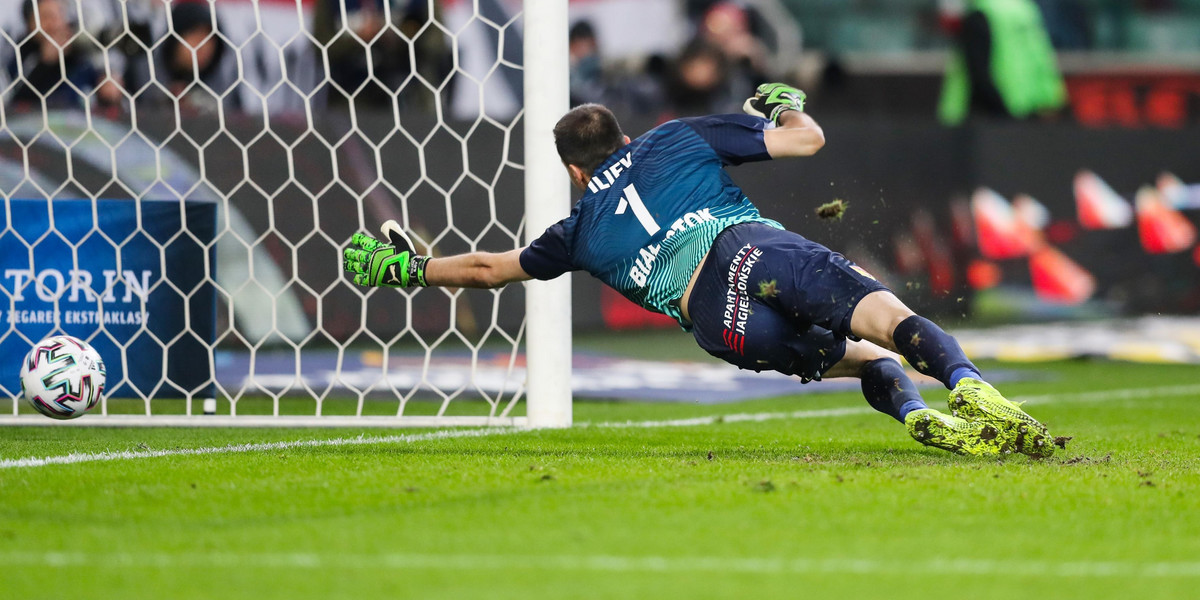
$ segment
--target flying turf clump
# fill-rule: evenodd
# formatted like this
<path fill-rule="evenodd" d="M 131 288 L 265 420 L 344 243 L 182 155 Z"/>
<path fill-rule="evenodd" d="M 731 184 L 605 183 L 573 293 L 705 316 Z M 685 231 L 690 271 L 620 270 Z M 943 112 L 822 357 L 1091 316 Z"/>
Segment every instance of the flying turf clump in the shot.
<path fill-rule="evenodd" d="M 773 279 L 769 281 L 759 281 L 759 292 L 755 295 L 764 299 L 776 297 L 779 293 L 778 284 L 777 280 Z"/>
<path fill-rule="evenodd" d="M 845 212 L 849 205 L 847 201 L 838 198 L 821 205 L 816 209 L 816 213 L 819 218 L 827 220 L 841 220 Z"/>

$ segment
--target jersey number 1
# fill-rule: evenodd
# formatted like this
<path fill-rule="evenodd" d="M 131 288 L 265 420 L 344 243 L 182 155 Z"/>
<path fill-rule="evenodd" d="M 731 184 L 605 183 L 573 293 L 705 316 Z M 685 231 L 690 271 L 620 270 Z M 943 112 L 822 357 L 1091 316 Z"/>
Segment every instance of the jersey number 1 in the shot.
<path fill-rule="evenodd" d="M 619 215 L 625 212 L 627 205 L 632 207 L 633 213 L 644 228 L 651 236 L 655 235 L 661 228 L 655 221 L 649 212 L 633 184 L 632 183 L 625 187 L 623 191 L 624 195 L 621 199 L 615 212 Z"/>

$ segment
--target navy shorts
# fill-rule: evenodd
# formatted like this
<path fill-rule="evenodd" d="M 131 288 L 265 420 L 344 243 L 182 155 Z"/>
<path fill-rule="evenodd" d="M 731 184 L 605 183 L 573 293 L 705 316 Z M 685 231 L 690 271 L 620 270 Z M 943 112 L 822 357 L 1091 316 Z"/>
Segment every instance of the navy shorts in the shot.
<path fill-rule="evenodd" d="M 758 371 L 773 370 L 807 380 L 817 379 L 844 357 L 847 338 L 852 338 L 850 319 L 856 304 L 867 295 L 887 288 L 842 255 L 797 234 L 758 223 L 743 223 L 726 228 L 715 240 L 690 295 L 688 306 L 694 337 L 705 351 L 741 368 Z"/>

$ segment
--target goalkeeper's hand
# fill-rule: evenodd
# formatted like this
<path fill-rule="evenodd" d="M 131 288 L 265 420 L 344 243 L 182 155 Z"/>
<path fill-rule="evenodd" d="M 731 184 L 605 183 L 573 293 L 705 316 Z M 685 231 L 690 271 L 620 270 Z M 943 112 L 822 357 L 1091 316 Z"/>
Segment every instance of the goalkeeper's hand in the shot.
<path fill-rule="evenodd" d="M 357 233 L 352 236 L 351 245 L 343 251 L 343 269 L 353 275 L 353 281 L 356 285 L 371 287 L 401 287 L 426 286 L 425 275 L 425 264 L 430 257 L 413 254 L 414 245 L 395 220 L 388 220 L 382 225 L 381 230 L 389 244 L 362 233 Z"/>
<path fill-rule="evenodd" d="M 797 88 L 781 83 L 765 83 L 757 87 L 755 95 L 747 99 L 743 106 L 743 111 L 748 114 L 769 119 L 777 125 L 782 114 L 788 111 L 796 111 L 803 112 L 806 94 Z"/>

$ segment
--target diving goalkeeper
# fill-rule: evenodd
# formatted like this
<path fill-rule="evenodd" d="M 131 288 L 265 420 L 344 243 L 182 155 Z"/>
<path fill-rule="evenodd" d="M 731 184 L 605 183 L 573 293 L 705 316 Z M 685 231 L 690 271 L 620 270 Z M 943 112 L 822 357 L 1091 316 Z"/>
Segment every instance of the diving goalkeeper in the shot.
<path fill-rule="evenodd" d="M 360 286 L 443 286 L 493 288 L 531 279 L 551 279 L 569 271 L 584 270 L 644 308 L 671 316 L 709 353 L 744 369 L 777 371 L 809 381 L 829 377 L 858 377 L 869 405 L 905 424 L 911 436 L 923 444 L 962 454 L 991 455 L 1017 452 L 1038 457 L 1050 456 L 1054 450 L 1047 429 L 989 386 L 955 340 L 934 323 L 914 313 L 876 279 L 848 259 L 763 217 L 723 168 L 745 162 L 814 155 L 824 144 L 823 131 L 804 110 L 805 93 L 786 84 L 762 84 L 744 106 L 745 115 L 716 115 L 670 121 L 633 140 L 625 136 L 612 112 L 595 103 L 575 107 L 559 120 L 554 130 L 556 146 L 573 186 L 585 192 L 570 214 L 524 248 L 501 253 L 478 252 L 439 258 L 415 255 L 411 242 L 394 220 L 383 224 L 384 241 L 359 233 L 343 253 L 344 267 Z M 893 352 L 898 352 L 917 370 L 950 388 L 950 415 L 928 407 Z"/>

